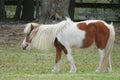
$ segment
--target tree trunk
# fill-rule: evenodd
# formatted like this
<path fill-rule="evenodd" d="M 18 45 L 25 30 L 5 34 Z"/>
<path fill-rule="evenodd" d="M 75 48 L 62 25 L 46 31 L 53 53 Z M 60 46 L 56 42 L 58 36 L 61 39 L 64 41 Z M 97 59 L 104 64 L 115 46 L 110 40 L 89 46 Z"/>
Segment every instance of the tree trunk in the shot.
<path fill-rule="evenodd" d="M 71 19 L 74 20 L 74 14 L 75 10 L 74 5 L 74 0 L 70 0 L 69 5 L 68 11 Z"/>
<path fill-rule="evenodd" d="M 68 11 L 69 4 L 69 0 L 41 0 L 42 5 L 41 3 L 42 7 L 41 12 L 41 20 L 42 18 L 43 22 L 48 23 L 54 20 L 61 20 L 65 18 L 67 16 L 69 16 Z"/>
<path fill-rule="evenodd" d="M 14 18 L 16 20 L 20 20 L 22 7 L 22 0 L 18 0 L 17 2 L 17 6 Z"/>
<path fill-rule="evenodd" d="M 39 20 L 40 16 L 40 7 L 39 4 L 40 6 L 39 2 L 41 1 L 37 0 L 36 1 L 36 19 Z"/>
<path fill-rule="evenodd" d="M 32 21 L 34 18 L 34 0 L 23 0 L 23 6 L 22 15 L 21 19 L 27 21 Z"/>
<path fill-rule="evenodd" d="M 6 14 L 4 4 L 4 0 L 0 0 L 0 21 L 1 21 L 5 20 L 6 16 Z"/>

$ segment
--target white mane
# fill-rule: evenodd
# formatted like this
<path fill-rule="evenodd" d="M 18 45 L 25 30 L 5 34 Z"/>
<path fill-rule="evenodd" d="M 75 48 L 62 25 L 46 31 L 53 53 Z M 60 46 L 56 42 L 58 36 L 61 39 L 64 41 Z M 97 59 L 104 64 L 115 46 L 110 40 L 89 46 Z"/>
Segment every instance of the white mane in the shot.
<path fill-rule="evenodd" d="M 54 43 L 54 41 L 59 32 L 64 28 L 65 28 L 67 21 L 67 20 L 63 21 L 59 22 L 61 23 L 55 24 L 44 24 L 39 26 L 38 31 L 35 36 L 33 40 L 32 41 L 31 46 L 34 48 L 43 49 L 47 49 L 53 47 Z"/>

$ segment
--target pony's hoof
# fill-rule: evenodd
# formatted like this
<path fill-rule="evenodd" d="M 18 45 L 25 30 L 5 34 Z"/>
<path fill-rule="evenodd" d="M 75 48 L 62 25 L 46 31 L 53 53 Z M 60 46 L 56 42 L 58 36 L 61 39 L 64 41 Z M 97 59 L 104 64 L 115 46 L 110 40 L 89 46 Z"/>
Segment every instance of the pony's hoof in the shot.
<path fill-rule="evenodd" d="M 53 69 L 51 72 L 56 73 L 60 71 L 58 70 Z"/>
<path fill-rule="evenodd" d="M 108 68 L 104 71 L 108 73 L 112 72 L 112 69 L 111 68 Z"/>
<path fill-rule="evenodd" d="M 72 69 L 71 71 L 70 69 L 70 73 L 76 73 L 76 69 Z"/>
<path fill-rule="evenodd" d="M 97 68 L 95 72 L 97 73 L 101 73 L 100 69 L 98 67 L 98 70 Z"/>
<path fill-rule="evenodd" d="M 100 73 L 100 70 L 97 70 L 94 72 L 99 73 Z"/>

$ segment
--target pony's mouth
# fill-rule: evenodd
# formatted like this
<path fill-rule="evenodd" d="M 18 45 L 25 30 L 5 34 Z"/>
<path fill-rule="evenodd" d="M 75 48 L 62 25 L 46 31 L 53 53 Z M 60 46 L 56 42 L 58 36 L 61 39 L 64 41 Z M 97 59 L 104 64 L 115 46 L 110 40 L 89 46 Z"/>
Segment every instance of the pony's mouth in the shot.
<path fill-rule="evenodd" d="M 26 50 L 27 46 L 21 48 L 24 50 Z"/>

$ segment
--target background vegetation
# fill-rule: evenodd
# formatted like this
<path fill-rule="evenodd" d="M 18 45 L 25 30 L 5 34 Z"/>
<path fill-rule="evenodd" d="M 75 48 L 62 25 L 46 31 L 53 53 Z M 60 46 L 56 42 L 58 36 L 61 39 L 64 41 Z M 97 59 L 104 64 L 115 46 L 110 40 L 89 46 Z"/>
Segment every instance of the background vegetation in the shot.
<path fill-rule="evenodd" d="M 74 1 L 76 2 L 81 3 L 99 3 L 106 4 L 104 3 L 111 4 L 112 7 L 112 4 L 120 4 L 120 1 L 118 0 L 65 0 L 66 1 L 62 0 L 0 0 L 1 7 L 0 8 L 0 21 L 2 21 L 6 19 L 11 18 L 15 20 L 19 20 L 30 21 L 36 20 L 40 21 L 44 23 L 49 23 L 53 21 L 54 20 L 59 20 L 59 21 L 63 19 L 67 16 L 72 13 L 70 6 L 70 1 L 73 1 L 72 3 L 72 5 Z M 89 19 L 100 19 L 108 21 L 112 20 L 113 21 L 119 21 L 120 18 L 119 11 L 120 8 L 119 7 L 111 8 L 105 8 L 105 6 L 102 7 L 104 8 L 93 8 L 87 7 L 83 8 L 75 8 L 75 9 L 74 19 L 82 20 Z M 15 2 L 10 2 L 10 1 L 14 1 Z M 97 4 L 93 4 L 95 5 Z M 71 15 L 70 16 L 71 18 Z"/>

